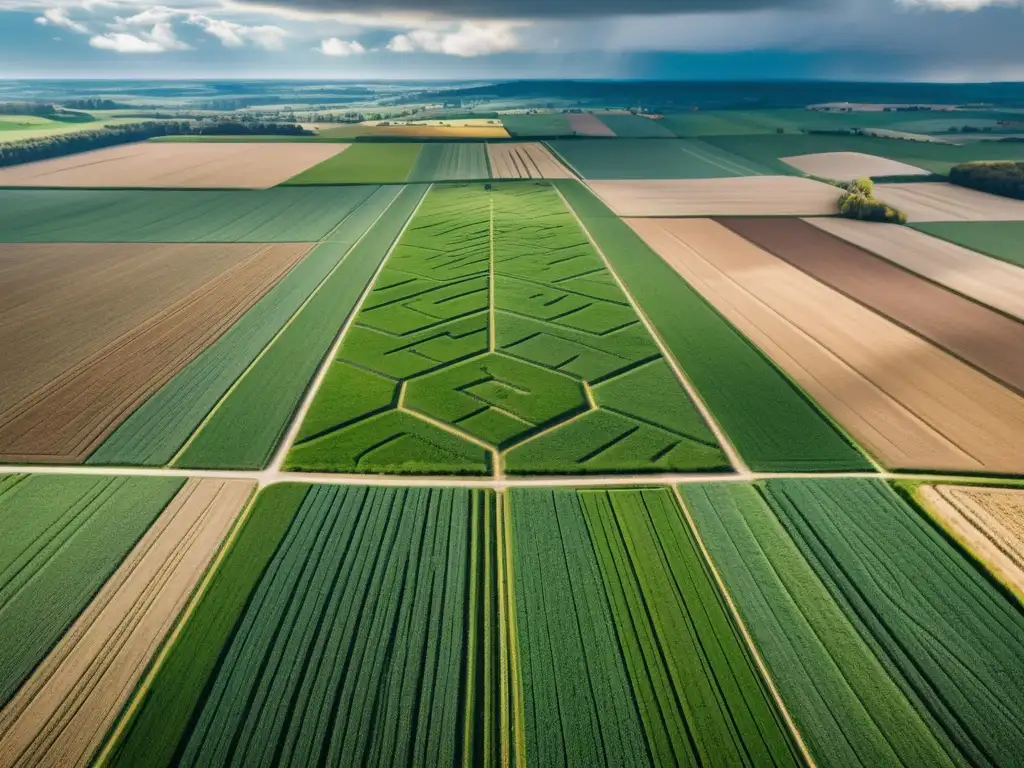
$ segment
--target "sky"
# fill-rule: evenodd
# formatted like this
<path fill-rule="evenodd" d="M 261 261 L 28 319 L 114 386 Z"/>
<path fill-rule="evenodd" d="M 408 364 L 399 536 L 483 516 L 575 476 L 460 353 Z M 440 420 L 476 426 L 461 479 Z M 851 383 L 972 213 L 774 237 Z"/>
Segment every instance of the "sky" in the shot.
<path fill-rule="evenodd" d="M 135 78 L 513 79 L 517 78 L 810 79 L 925 81 L 1024 81 L 1024 0 L 291 0 L 167 0 L 164 5 L 145 0 L 0 0 L 0 78 L 50 77 Z"/>

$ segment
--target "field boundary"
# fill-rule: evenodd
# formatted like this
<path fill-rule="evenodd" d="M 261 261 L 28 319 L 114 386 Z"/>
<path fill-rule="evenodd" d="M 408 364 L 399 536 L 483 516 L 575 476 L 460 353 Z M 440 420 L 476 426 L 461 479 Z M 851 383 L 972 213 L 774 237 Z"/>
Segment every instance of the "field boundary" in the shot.
<path fill-rule="evenodd" d="M 568 211 L 569 211 L 626 298 L 633 310 L 644 326 L 677 379 L 681 383 L 691 400 L 714 435 L 733 468 L 742 473 L 749 473 L 750 470 L 690 380 L 669 350 L 655 328 L 616 271 L 598 243 L 592 236 L 577 213 L 556 185 L 551 185 Z"/>

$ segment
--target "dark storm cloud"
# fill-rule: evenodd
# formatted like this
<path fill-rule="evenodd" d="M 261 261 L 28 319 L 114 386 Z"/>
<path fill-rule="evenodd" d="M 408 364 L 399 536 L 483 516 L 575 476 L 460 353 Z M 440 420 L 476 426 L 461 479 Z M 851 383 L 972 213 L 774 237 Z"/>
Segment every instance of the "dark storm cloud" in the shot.
<path fill-rule="evenodd" d="M 296 11 L 332 13 L 382 14 L 392 12 L 429 14 L 441 17 L 481 19 L 549 19 L 658 14 L 739 12 L 765 9 L 826 7 L 831 4 L 831 0 L 295 0 L 286 3 L 281 0 L 244 0 L 246 5 L 269 6 Z"/>

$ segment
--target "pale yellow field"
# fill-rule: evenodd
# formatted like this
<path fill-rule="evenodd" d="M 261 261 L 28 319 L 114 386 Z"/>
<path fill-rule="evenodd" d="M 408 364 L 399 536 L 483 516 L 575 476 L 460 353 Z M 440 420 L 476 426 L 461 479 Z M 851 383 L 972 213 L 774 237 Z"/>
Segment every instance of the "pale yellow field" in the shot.
<path fill-rule="evenodd" d="M 500 125 L 487 125 L 485 120 L 483 125 L 466 125 L 431 123 L 432 124 L 388 125 L 360 125 L 367 130 L 365 135 L 400 136 L 411 138 L 469 138 L 486 139 L 509 138 L 507 131 Z"/>
<path fill-rule="evenodd" d="M 928 176 L 930 172 L 902 162 L 859 152 L 831 152 L 779 158 L 784 162 L 804 172 L 815 176 L 843 181 L 849 181 L 863 177 L 907 175 L 915 175 Z"/>
<path fill-rule="evenodd" d="M 944 183 L 899 183 L 875 185 L 875 196 L 885 203 L 905 212 L 910 222 L 975 221 L 1024 221 L 1024 202 Z"/>
<path fill-rule="evenodd" d="M 453 119 L 419 120 L 406 121 L 398 120 L 364 121 L 360 125 L 372 126 L 397 125 L 466 127 L 501 127 L 500 119 L 493 118 L 470 118 L 468 119 Z"/>
<path fill-rule="evenodd" d="M 535 142 L 489 144 L 487 148 L 493 177 L 503 179 L 515 179 L 519 178 L 540 179 L 573 178 L 572 173 L 554 157 L 542 144 Z"/>
<path fill-rule="evenodd" d="M 840 190 L 833 186 L 805 178 L 784 176 L 757 176 L 711 179 L 587 181 L 588 186 L 618 215 L 635 217 L 650 216 L 753 216 L 760 215 L 783 216 L 804 216 L 831 215 L 837 213 Z"/>
<path fill-rule="evenodd" d="M 270 188 L 347 149 L 348 144 L 319 143 L 178 143 L 142 142 L 0 169 L 0 186 L 90 187 L 241 188 Z"/>
<path fill-rule="evenodd" d="M 1024 490 L 963 486 L 921 486 L 918 493 L 925 505 L 945 528 L 986 564 L 995 576 L 1024 600 Z"/>

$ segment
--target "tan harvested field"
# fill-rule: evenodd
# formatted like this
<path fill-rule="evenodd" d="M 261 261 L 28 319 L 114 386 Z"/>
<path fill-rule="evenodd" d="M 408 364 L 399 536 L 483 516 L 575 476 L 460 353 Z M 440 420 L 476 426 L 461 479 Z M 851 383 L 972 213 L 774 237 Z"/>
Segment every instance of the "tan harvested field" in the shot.
<path fill-rule="evenodd" d="M 857 221 L 840 218 L 810 218 L 807 222 L 822 230 L 871 252 L 937 283 L 1019 319 L 1024 320 L 1024 269 L 979 253 L 908 227 L 900 227 L 879 223 Z"/>
<path fill-rule="evenodd" d="M 570 126 L 575 133 L 582 136 L 615 137 L 616 135 L 614 131 L 593 114 L 585 113 L 581 114 L 567 114 L 566 117 Z"/>
<path fill-rule="evenodd" d="M 847 181 L 865 177 L 907 175 L 917 175 L 928 176 L 930 172 L 902 162 L 859 152 L 831 152 L 780 158 L 780 160 L 806 173 L 819 177 Z"/>
<path fill-rule="evenodd" d="M 927 507 L 944 527 L 989 567 L 995 576 L 1024 600 L 1024 489 L 1006 489 L 971 486 L 921 486 L 918 492 Z"/>
<path fill-rule="evenodd" d="M 875 196 L 881 201 L 906 213 L 910 222 L 977 221 L 1024 221 L 1024 202 L 944 183 L 910 183 L 880 184 L 875 186 Z"/>
<path fill-rule="evenodd" d="M 840 190 L 828 184 L 801 177 L 775 176 L 756 176 L 706 179 L 621 181 L 587 181 L 588 186 L 619 216 L 732 216 L 751 215 L 802 216 L 831 215 L 837 213 Z"/>
<path fill-rule="evenodd" d="M 735 218 L 721 221 L 740 236 L 808 273 L 814 278 L 946 349 L 998 380 L 1024 394 L 1024 328 L 1020 322 L 938 286 L 878 256 L 874 256 L 800 219 L 751 219 Z"/>
<path fill-rule="evenodd" d="M 7 766 L 85 766 L 90 761 L 207 568 L 255 487 L 246 481 L 190 479 L 63 637 L 0 714 L 0 764 Z"/>
<path fill-rule="evenodd" d="M 506 179 L 548 179 L 573 178 L 572 173 L 554 157 L 546 147 L 537 142 L 489 144 L 487 148 L 493 178 Z"/>
<path fill-rule="evenodd" d="M 0 264 L 16 262 L 14 291 L 4 294 L 0 306 L 0 357 L 6 361 L 0 377 L 0 461 L 81 462 L 140 404 L 225 331 L 254 304 L 309 251 L 310 244 L 157 245 L 81 246 L 86 253 L 75 256 L 68 250 L 77 246 L 2 246 Z M 59 268 L 67 263 L 66 277 L 58 280 Z M 89 250 L 97 255 L 95 266 L 89 263 Z"/>
<path fill-rule="evenodd" d="M 941 287 L 807 223 L 797 219 L 735 218 L 721 221 L 724 226 L 817 279 L 945 349 L 1020 392 L 1024 394 L 1024 324 Z"/>
<path fill-rule="evenodd" d="M 207 143 L 143 142 L 0 169 L 0 186 L 82 187 L 223 188 L 268 188 L 281 183 L 345 150 L 349 144 L 285 142 L 243 143 L 221 142 Z"/>
<path fill-rule="evenodd" d="M 704 219 L 633 219 L 628 222 L 678 272 L 787 373 L 864 446 L 890 468 L 1019 474 L 1024 472 L 1024 399 L 942 350 L 848 298 L 742 238 L 715 221 Z"/>

